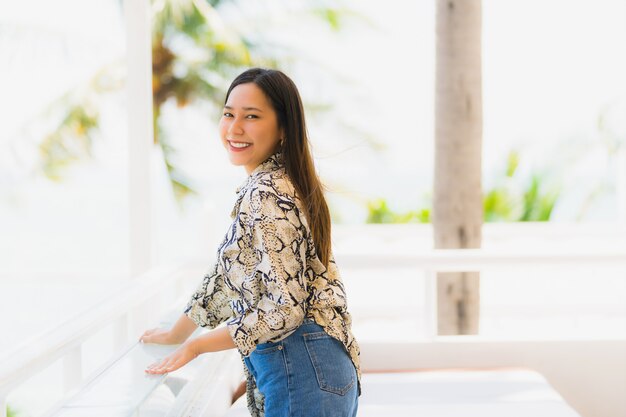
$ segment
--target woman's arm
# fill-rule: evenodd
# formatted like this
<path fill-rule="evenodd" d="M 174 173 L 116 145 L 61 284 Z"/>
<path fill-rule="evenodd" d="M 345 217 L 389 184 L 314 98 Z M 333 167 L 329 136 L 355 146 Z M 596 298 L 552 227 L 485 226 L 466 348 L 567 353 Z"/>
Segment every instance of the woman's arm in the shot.
<path fill-rule="evenodd" d="M 184 342 L 198 326 L 214 328 L 229 318 L 232 313 L 229 307 L 230 294 L 228 289 L 224 284 L 220 263 L 216 261 L 210 272 L 206 274 L 185 308 L 183 314 L 177 321 L 171 329 L 163 329 L 157 328 L 148 330 L 140 337 L 140 341 L 147 343 L 170 344 L 179 344 Z"/>
<path fill-rule="evenodd" d="M 171 329 L 156 328 L 148 330 L 140 337 L 140 341 L 144 343 L 171 344 L 177 344 L 182 343 L 193 333 L 197 326 L 188 316 L 183 313 Z"/>
<path fill-rule="evenodd" d="M 149 365 L 145 372 L 152 374 L 161 374 L 175 371 L 197 357 L 200 353 L 213 352 L 230 349 L 236 347 L 227 328 L 223 327 L 211 331 L 201 336 L 191 339 L 184 343 L 174 352 L 161 360 Z"/>

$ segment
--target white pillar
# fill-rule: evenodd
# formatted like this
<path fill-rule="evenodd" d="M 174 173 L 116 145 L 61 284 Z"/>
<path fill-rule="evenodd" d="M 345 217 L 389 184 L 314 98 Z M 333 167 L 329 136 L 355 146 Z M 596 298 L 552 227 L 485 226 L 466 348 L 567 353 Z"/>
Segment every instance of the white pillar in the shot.
<path fill-rule="evenodd" d="M 128 132 L 129 249 L 129 274 L 134 277 L 146 271 L 151 267 L 152 259 L 151 216 L 151 172 L 150 163 L 153 144 L 151 40 L 150 0 L 124 0 L 124 9 L 126 26 L 127 98 Z"/>
<path fill-rule="evenodd" d="M 618 206 L 618 220 L 623 231 L 626 227 L 626 144 L 621 144 L 617 157 L 617 173 L 616 190 Z"/>

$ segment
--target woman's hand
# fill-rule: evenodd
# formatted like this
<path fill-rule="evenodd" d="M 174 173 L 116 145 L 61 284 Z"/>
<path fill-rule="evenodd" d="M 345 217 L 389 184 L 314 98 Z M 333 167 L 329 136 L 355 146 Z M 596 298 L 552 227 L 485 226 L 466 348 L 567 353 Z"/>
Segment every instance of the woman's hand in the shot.
<path fill-rule="evenodd" d="M 195 323 L 184 314 L 182 314 L 171 329 L 159 328 L 155 328 L 145 331 L 139 340 L 144 343 L 171 344 L 179 344 L 184 342 L 194 331 L 197 327 Z"/>
<path fill-rule="evenodd" d="M 144 343 L 169 344 L 176 344 L 181 342 L 176 340 L 175 339 L 170 330 L 161 328 L 154 328 L 146 331 L 142 335 L 139 340 Z"/>
<path fill-rule="evenodd" d="M 176 351 L 161 360 L 149 365 L 144 372 L 151 374 L 162 374 L 172 372 L 178 369 L 197 357 L 198 353 L 193 348 L 192 343 L 186 342 L 179 347 Z"/>

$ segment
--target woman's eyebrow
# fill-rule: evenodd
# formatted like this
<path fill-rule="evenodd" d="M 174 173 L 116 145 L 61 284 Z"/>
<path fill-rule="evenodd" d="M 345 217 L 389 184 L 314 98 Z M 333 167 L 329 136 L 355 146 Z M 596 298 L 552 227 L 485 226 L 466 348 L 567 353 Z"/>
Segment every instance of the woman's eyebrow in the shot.
<path fill-rule="evenodd" d="M 255 110 L 260 112 L 264 112 L 262 110 L 254 107 L 242 107 L 242 109 L 247 111 L 250 110 Z M 232 111 L 233 107 L 226 105 L 225 104 L 224 108 Z"/>

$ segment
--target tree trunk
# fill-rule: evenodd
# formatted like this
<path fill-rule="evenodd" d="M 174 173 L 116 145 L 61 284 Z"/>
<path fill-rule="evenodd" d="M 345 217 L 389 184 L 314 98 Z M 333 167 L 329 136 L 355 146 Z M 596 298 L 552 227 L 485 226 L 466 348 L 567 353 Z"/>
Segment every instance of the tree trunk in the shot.
<path fill-rule="evenodd" d="M 436 32 L 435 158 L 433 216 L 434 248 L 479 248 L 481 244 L 481 232 L 483 217 L 483 206 L 481 178 L 482 112 L 481 25 L 481 0 L 437 0 Z M 437 287 L 438 335 L 460 334 L 477 334 L 479 322 L 479 272 L 438 273 Z"/>

